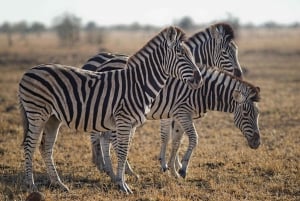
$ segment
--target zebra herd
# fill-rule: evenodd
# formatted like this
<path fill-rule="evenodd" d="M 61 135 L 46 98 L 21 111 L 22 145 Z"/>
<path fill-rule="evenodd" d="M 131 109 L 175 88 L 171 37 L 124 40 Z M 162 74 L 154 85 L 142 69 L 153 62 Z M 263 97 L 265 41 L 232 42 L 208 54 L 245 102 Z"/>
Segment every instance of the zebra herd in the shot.
<path fill-rule="evenodd" d="M 24 131 L 25 181 L 30 191 L 37 191 L 33 176 L 32 158 L 37 144 L 44 161 L 52 184 L 57 186 L 64 190 L 68 190 L 67 186 L 62 182 L 56 170 L 52 156 L 53 149 L 60 126 L 65 125 L 70 128 L 83 131 L 91 132 L 91 138 L 93 154 L 93 161 L 99 169 L 106 172 L 123 192 L 132 193 L 124 178 L 125 172 L 135 175 L 127 160 L 127 155 L 131 140 L 136 128 L 141 125 L 147 120 L 161 120 L 161 136 L 162 144 L 160 156 L 161 166 L 164 171 L 170 166 L 172 174 L 177 177 L 185 177 L 192 153 L 198 142 L 198 136 L 192 119 L 200 118 L 209 110 L 213 110 L 234 113 L 234 125 L 240 129 L 247 140 L 250 147 L 255 149 L 259 147 L 260 137 L 258 122 L 259 111 L 256 105 L 260 98 L 260 89 L 242 79 L 242 71 L 237 58 L 237 47 L 234 42 L 234 32 L 228 24 L 219 23 L 211 26 L 199 32 L 188 38 L 182 30 L 176 27 L 167 27 L 155 36 L 141 49 L 131 56 L 108 53 L 101 53 L 89 59 L 82 69 L 58 64 L 45 64 L 34 67 L 25 72 L 19 84 L 18 94 Z M 187 134 L 190 143 L 180 163 L 177 153 L 183 133 Z M 110 158 L 110 143 L 117 154 L 117 170 L 115 175 Z M 172 136 L 172 151 L 169 163 L 166 163 L 165 154 L 169 135 Z"/>

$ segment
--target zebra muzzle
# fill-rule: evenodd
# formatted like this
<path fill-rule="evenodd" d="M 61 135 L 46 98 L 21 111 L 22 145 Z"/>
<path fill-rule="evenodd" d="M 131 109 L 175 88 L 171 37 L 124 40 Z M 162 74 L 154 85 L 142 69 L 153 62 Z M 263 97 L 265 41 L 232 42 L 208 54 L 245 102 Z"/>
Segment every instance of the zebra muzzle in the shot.
<path fill-rule="evenodd" d="M 252 138 L 250 139 L 248 139 L 248 144 L 251 149 L 257 149 L 259 147 L 260 143 L 260 136 L 258 132 L 255 132 Z"/>
<path fill-rule="evenodd" d="M 201 72 L 198 70 L 194 70 L 193 73 L 193 79 L 189 80 L 188 83 L 188 84 L 191 89 L 195 89 L 200 88 L 203 84 L 203 80 Z"/>

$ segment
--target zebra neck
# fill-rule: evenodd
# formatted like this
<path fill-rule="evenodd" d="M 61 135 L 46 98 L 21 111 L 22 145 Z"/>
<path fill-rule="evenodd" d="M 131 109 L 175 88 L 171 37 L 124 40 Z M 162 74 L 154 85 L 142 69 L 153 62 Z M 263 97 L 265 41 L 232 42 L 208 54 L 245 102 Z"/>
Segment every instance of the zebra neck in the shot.
<path fill-rule="evenodd" d="M 168 76 L 164 71 L 162 65 L 162 60 L 154 59 L 151 54 L 147 55 L 143 54 L 142 56 L 136 55 L 133 59 L 132 57 L 129 64 L 128 62 L 128 68 L 127 70 L 130 75 L 131 80 L 130 78 L 129 82 L 133 84 L 130 85 L 134 88 L 131 89 L 136 92 L 139 99 L 143 100 L 143 104 L 149 105 L 153 102 L 158 95 L 162 88 L 164 87 L 167 80 Z"/>
<path fill-rule="evenodd" d="M 195 60 L 196 63 L 202 65 L 210 66 L 214 66 L 215 65 L 214 60 L 214 54 L 215 54 L 214 50 L 216 49 L 215 46 L 216 45 L 215 41 L 212 37 L 211 34 L 208 29 L 205 30 L 197 33 L 189 38 L 188 39 L 186 43 L 190 49 L 194 56 Z"/>
<path fill-rule="evenodd" d="M 199 97 L 203 99 L 199 101 L 202 101 L 204 109 L 218 111 L 233 113 L 237 104 L 233 99 L 233 92 L 236 87 L 240 85 L 240 81 L 234 78 L 234 77 L 227 73 L 222 72 L 218 70 L 210 68 L 203 68 L 201 72 L 204 78 L 204 83 L 203 87 L 199 90 L 201 90 L 201 94 Z"/>

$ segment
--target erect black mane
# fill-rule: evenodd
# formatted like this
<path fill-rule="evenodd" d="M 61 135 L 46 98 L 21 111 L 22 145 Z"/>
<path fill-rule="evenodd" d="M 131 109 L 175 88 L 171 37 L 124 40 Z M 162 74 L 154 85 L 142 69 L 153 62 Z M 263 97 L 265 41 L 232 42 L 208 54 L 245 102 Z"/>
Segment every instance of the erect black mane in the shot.
<path fill-rule="evenodd" d="M 224 29 L 225 34 L 228 38 L 229 40 L 233 40 L 235 37 L 234 31 L 232 27 L 233 26 L 231 26 L 227 23 L 218 23 L 211 25 L 214 26 L 218 28 L 219 30 L 222 26 L 223 31 Z"/>

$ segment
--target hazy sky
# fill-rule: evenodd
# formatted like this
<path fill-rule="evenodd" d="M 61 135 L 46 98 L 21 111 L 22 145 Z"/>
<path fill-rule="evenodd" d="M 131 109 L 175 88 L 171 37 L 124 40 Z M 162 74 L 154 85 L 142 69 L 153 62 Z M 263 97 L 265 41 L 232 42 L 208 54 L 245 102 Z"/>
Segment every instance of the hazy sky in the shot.
<path fill-rule="evenodd" d="M 260 24 L 269 21 L 274 21 L 280 23 L 300 22 L 300 0 L 250 0 L 246 1 L 242 0 L 180 0 L 149 0 L 145 1 L 141 0 L 0 0 L 0 24 L 7 21 L 13 23 L 24 20 L 29 23 L 37 21 L 45 24 L 48 26 L 53 24 L 54 17 L 60 15 L 65 12 L 71 13 L 82 19 L 82 25 L 92 20 L 99 25 L 124 24 L 129 24 L 136 22 L 141 24 L 164 25 L 172 24 L 176 20 L 180 19 L 184 16 L 189 16 L 197 23 L 207 23 L 216 20 L 221 20 L 226 18 L 228 13 L 231 13 L 234 17 L 238 17 L 241 23 L 246 23 L 251 22 L 255 24 Z"/>

